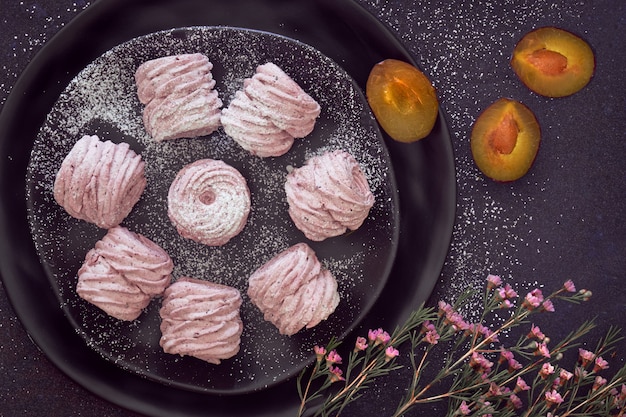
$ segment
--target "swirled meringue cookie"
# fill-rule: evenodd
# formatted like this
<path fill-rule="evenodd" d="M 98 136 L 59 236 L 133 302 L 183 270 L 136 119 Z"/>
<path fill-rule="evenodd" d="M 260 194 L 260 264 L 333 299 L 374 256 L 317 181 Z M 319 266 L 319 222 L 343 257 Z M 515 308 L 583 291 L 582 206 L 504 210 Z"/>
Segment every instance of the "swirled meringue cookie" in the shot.
<path fill-rule="evenodd" d="M 144 236 L 130 231 L 121 225 L 108 230 L 106 235 L 87 253 L 85 260 L 78 272 L 77 292 L 80 297 L 93 304 L 115 318 L 128 321 L 136 319 L 153 298 L 162 294 L 171 281 L 171 273 L 173 269 L 173 262 L 167 253 L 158 245 Z"/>
<path fill-rule="evenodd" d="M 145 107 L 143 111 L 143 120 L 146 131 L 157 141 L 181 138 L 191 138 L 210 134 L 220 126 L 220 119 L 222 103 L 218 93 L 214 88 L 216 83 L 211 72 L 213 65 L 205 55 L 198 53 L 167 56 L 145 62 L 138 67 L 135 74 L 138 98 Z"/>
<path fill-rule="evenodd" d="M 250 276 L 247 293 L 253 304 L 257 306 L 264 315 L 265 320 L 269 321 L 275 325 L 281 334 L 292 335 L 304 328 L 312 328 L 330 316 L 334 311 L 340 300 L 337 288 L 337 281 L 327 269 L 323 268 L 312 248 L 305 243 L 299 243 L 281 252 L 258 269 Z"/>
<path fill-rule="evenodd" d="M 71 216 L 90 222 L 106 229 L 119 225 L 130 212 L 141 196 L 146 186 L 144 168 L 145 164 L 140 155 L 131 150 L 127 143 L 114 144 L 110 141 L 101 141 L 96 135 L 90 136 L 86 135 L 79 139 L 65 158 L 56 176 L 53 189 L 54 198 Z"/>
<path fill-rule="evenodd" d="M 243 331 L 243 325 L 240 315 L 240 308 L 242 301 L 240 292 L 234 288 L 189 277 L 181 277 L 166 289 L 160 311 L 161 321 L 160 327 L 162 334 L 160 341 L 161 346 L 166 353 L 192 356 L 214 364 L 219 364 L 221 360 L 231 358 L 239 352 L 240 346 L 240 338 Z"/>
<path fill-rule="evenodd" d="M 295 138 L 303 138 L 312 132 L 317 118 L 320 113 L 320 105 L 279 67 L 272 63 L 266 63 L 257 67 L 256 73 L 252 77 L 245 80 L 243 89 L 236 93 L 228 107 L 222 110 L 221 122 L 225 132 L 241 146 L 252 154 L 262 157 L 279 156 L 287 152 L 293 144 Z"/>
<path fill-rule="evenodd" d="M 244 229 L 251 207 L 250 194 L 245 178 L 236 169 L 222 161 L 210 159 L 202 159 L 185 166 L 177 175 L 169 188 L 168 197 L 168 216 L 181 236 L 209 246 L 222 246 Z"/>
<path fill-rule="evenodd" d="M 367 179 L 354 157 L 348 152 L 341 150 L 336 150 L 308 159 L 304 166 L 295 169 L 288 174 L 285 187 L 289 208 L 288 212 L 296 227 L 304 233 L 306 237 L 314 241 L 320 241 L 345 233 L 348 229 L 355 230 L 361 226 L 374 203 L 374 197 L 369 187 Z"/>

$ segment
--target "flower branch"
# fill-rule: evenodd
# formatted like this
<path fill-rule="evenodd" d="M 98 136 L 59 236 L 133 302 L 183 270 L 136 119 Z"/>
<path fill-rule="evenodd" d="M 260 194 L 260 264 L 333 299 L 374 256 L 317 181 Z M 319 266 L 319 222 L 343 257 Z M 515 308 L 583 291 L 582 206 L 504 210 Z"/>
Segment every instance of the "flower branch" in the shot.
<path fill-rule="evenodd" d="M 606 359 L 621 338 L 617 329 L 611 328 L 605 337 L 599 341 L 593 352 L 580 348 L 576 364 L 571 368 L 561 364 L 566 351 L 579 346 L 579 340 L 596 327 L 592 321 L 585 322 L 552 347 L 550 338 L 529 320 L 533 315 L 554 312 L 557 299 L 579 304 L 592 296 L 589 290 L 576 291 L 573 281 L 566 281 L 563 286 L 547 296 L 539 289 L 533 289 L 520 301 L 517 292 L 497 276 L 489 275 L 482 299 L 483 307 L 476 322 L 468 322 L 461 313 L 475 298 L 472 290 L 462 294 L 454 304 L 439 301 L 437 309 L 422 306 L 412 313 L 407 320 L 390 335 L 382 329 L 370 330 L 367 337 L 358 337 L 345 365 L 345 376 L 340 366 L 343 361 L 337 352 L 341 343 L 334 339 L 325 347 L 314 347 L 318 358 L 312 369 L 304 370 L 298 378 L 298 391 L 301 401 L 298 417 L 307 413 L 314 416 L 340 416 L 348 404 L 360 398 L 374 381 L 400 368 L 396 361 L 401 349 L 407 351 L 412 370 L 410 382 L 392 417 L 401 417 L 416 405 L 448 400 L 448 416 L 493 416 L 556 417 L 587 415 L 625 416 L 626 398 L 626 366 L 621 367 L 609 381 L 602 373 L 610 366 Z M 448 348 L 442 365 L 429 381 L 424 382 L 425 371 L 432 363 L 434 350 L 443 345 Z M 528 332 L 508 348 L 498 338 L 515 327 L 530 325 Z M 509 315 L 498 325 L 489 327 L 490 314 L 509 310 Z"/>

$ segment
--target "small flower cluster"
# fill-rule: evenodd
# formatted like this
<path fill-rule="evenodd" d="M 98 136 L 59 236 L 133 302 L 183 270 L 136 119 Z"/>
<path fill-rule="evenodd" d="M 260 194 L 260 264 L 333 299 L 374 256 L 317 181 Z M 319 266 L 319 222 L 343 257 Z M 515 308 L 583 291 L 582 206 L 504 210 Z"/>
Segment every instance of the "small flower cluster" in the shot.
<path fill-rule="evenodd" d="M 334 365 L 342 363 L 342 359 L 336 350 L 331 350 L 328 354 L 325 347 L 314 346 L 314 350 L 318 363 L 324 361 L 325 361 L 326 367 L 330 381 L 335 382 L 344 380 L 342 370 Z"/>
<path fill-rule="evenodd" d="M 343 360 L 336 349 L 340 344 L 335 338 L 325 347 L 315 346 L 316 361 L 305 385 L 304 384 L 306 369 L 298 376 L 298 390 L 301 402 L 299 417 L 316 401 L 320 399 L 326 390 L 332 389 L 331 385 L 340 382 L 344 385 L 326 399 L 318 409 L 316 415 L 328 416 L 332 413 L 340 414 L 343 408 L 360 396 L 360 391 L 366 388 L 369 382 L 375 379 L 386 375 L 401 367 L 394 363 L 400 353 L 396 347 L 409 339 L 409 328 L 415 328 L 417 323 L 424 323 L 435 318 L 431 310 L 421 309 L 413 313 L 413 320 L 409 320 L 405 326 L 391 335 L 381 328 L 368 330 L 367 337 L 361 336 L 357 337 L 345 367 L 345 372 L 336 365 L 343 365 Z"/>
<path fill-rule="evenodd" d="M 303 390 L 305 370 L 297 380 L 301 400 L 300 417 L 327 389 L 333 391 L 316 407 L 315 416 L 340 415 L 346 405 L 363 395 L 362 391 L 376 379 L 400 367 L 394 360 L 400 354 L 397 348 L 410 341 L 410 349 L 405 349 L 413 366 L 412 379 L 393 416 L 399 417 L 415 406 L 442 400 L 449 400 L 449 417 L 460 416 L 493 417 L 497 416 L 560 417 L 580 415 L 626 416 L 626 366 L 620 368 L 612 378 L 600 374 L 610 367 L 606 357 L 614 348 L 619 332 L 612 328 L 593 352 L 579 347 L 577 364 L 572 369 L 561 365 L 563 354 L 594 327 L 592 322 L 586 322 L 556 345 L 529 318 L 532 314 L 556 312 L 554 301 L 560 299 L 573 302 L 587 301 L 592 293 L 585 289 L 578 291 L 570 279 L 558 290 L 546 296 L 538 287 L 527 293 L 516 307 L 519 295 L 509 284 L 505 284 L 499 276 L 489 274 L 483 300 L 483 311 L 478 321 L 470 322 L 460 313 L 473 296 L 469 291 L 455 303 L 439 302 L 436 309 L 421 307 L 390 335 L 382 329 L 370 330 L 367 337 L 358 337 L 343 372 L 337 365 L 344 365 L 337 351 L 338 343 L 335 339 L 325 348 L 315 346 L 317 361 Z M 440 369 L 429 383 L 423 383 L 424 370 L 432 351 L 444 343 L 452 347 Z M 498 337 L 502 332 L 526 324 L 531 326 L 514 346 L 501 345 Z M 510 316 L 497 326 L 490 329 L 488 315 L 497 310 L 510 310 Z M 448 380 L 449 390 L 443 394 L 431 392 L 433 387 L 441 385 Z M 312 394 L 313 382 L 322 377 L 323 381 Z"/>
<path fill-rule="evenodd" d="M 353 354 L 364 351 L 368 351 L 368 356 L 372 355 L 370 350 L 369 352 L 367 348 L 382 346 L 384 354 L 384 362 L 387 363 L 399 355 L 399 351 L 389 344 L 391 337 L 388 333 L 381 328 L 374 330 L 369 330 L 367 340 L 363 337 L 357 337 L 354 349 Z M 315 346 L 314 350 L 319 369 L 318 372 L 323 373 L 327 372 L 327 376 L 330 383 L 345 381 L 342 369 L 336 366 L 342 364 L 342 358 L 336 350 L 334 349 L 327 353 L 326 347 Z M 320 366 L 322 362 L 326 363 L 324 367 Z M 350 362 L 353 363 L 353 357 Z"/>

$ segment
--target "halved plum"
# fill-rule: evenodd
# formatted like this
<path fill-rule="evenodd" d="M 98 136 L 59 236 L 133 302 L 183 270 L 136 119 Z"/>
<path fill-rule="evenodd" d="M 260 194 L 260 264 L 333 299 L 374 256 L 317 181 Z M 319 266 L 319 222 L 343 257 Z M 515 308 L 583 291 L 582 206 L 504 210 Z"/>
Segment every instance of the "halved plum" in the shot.
<path fill-rule="evenodd" d="M 517 44 L 514 49 L 511 60 L 511 65 L 514 71 L 523 83 L 531 90 L 541 95 L 549 97 L 563 97 L 576 93 L 589 83 L 595 69 L 595 58 L 592 50 L 586 42 L 577 36 L 565 30 L 553 27 L 542 27 L 527 33 Z"/>
<path fill-rule="evenodd" d="M 475 162 L 479 169 L 488 177 L 498 181 L 505 182 L 517 180 L 527 173 L 534 161 L 538 151 L 541 138 L 540 127 L 532 111 L 520 102 L 506 98 L 501 98 L 494 102 L 481 113 L 475 122 L 472 130 L 470 142 L 472 154 Z"/>
<path fill-rule="evenodd" d="M 393 139 L 402 142 L 412 142 L 425 138 L 432 130 L 437 118 L 439 105 L 435 90 L 429 79 L 418 69 L 412 65 L 402 61 L 393 59 L 387 59 L 375 65 L 371 71 L 366 84 L 366 94 L 368 102 L 377 120 L 385 132 Z"/>

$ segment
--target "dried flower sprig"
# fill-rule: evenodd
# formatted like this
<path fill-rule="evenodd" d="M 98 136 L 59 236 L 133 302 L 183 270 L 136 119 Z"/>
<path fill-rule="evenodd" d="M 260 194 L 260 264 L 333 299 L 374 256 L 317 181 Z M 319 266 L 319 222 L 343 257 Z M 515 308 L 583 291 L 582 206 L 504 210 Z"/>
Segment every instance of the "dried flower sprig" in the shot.
<path fill-rule="evenodd" d="M 329 388 L 331 384 L 342 381 L 344 385 L 341 389 L 326 397 L 315 415 L 320 416 L 340 415 L 345 406 L 361 396 L 361 391 L 365 390 L 376 379 L 402 367 L 395 364 L 395 358 L 399 355 L 399 351 L 395 348 L 408 340 L 411 329 L 418 327 L 421 323 L 436 318 L 436 314 L 433 308 L 420 308 L 411 314 L 408 320 L 391 335 L 382 329 L 370 330 L 367 337 L 358 337 L 352 350 L 349 355 L 345 376 L 341 370 L 333 365 L 342 364 L 342 360 L 335 349 L 341 344 L 338 340 L 332 339 L 326 347 L 315 346 L 316 361 L 306 383 L 303 383 L 306 369 L 299 376 L 297 382 L 301 404 L 298 416 L 302 416 L 307 408 L 322 396 Z M 314 390 L 313 385 L 320 380 L 324 380 Z"/>
<path fill-rule="evenodd" d="M 593 352 L 580 348 L 577 363 L 569 368 L 561 364 L 564 352 L 580 345 L 576 342 L 596 326 L 590 321 L 584 323 L 551 348 L 551 340 L 529 318 L 535 314 L 555 312 L 554 300 L 563 300 L 576 303 L 588 300 L 592 294 L 586 289 L 578 291 L 570 279 L 559 289 L 546 296 L 540 289 L 531 290 L 516 306 L 519 296 L 513 288 L 494 275 L 489 275 L 483 298 L 483 308 L 478 321 L 469 323 L 460 312 L 475 298 L 472 290 L 462 294 L 454 304 L 439 302 L 437 309 L 422 306 L 412 313 L 407 320 L 390 335 L 382 329 L 370 330 L 367 337 L 358 337 L 345 366 L 345 375 L 342 370 L 343 360 L 337 352 L 342 343 L 333 338 L 326 347 L 315 346 L 317 359 L 312 369 L 302 371 L 297 382 L 301 405 L 298 415 L 339 416 L 348 404 L 358 399 L 375 380 L 401 368 L 395 361 L 404 344 L 409 344 L 408 354 L 412 368 L 412 375 L 407 390 L 391 417 L 400 417 L 416 405 L 448 400 L 448 417 L 471 415 L 487 417 L 504 416 L 544 417 L 587 416 L 626 416 L 626 364 L 609 379 L 602 373 L 610 366 L 606 359 L 621 338 L 617 329 L 611 328 Z M 423 384 L 422 377 L 434 350 L 444 344 L 447 348 L 443 365 L 429 382 Z M 515 327 L 529 324 L 529 331 L 508 348 L 499 342 L 499 336 Z M 492 329 L 487 325 L 490 314 L 496 311 L 510 311 L 509 316 Z M 435 387 L 440 387 L 447 380 L 447 390 L 434 392 Z"/>

